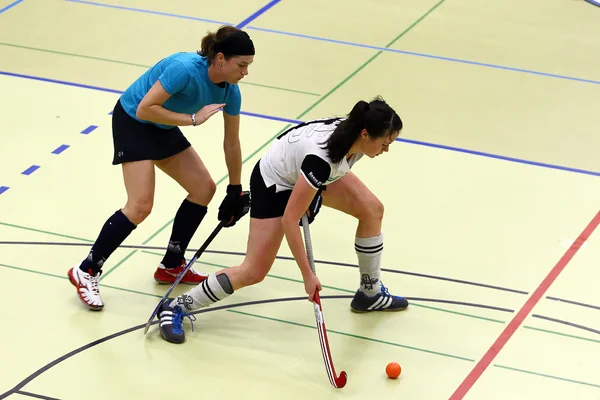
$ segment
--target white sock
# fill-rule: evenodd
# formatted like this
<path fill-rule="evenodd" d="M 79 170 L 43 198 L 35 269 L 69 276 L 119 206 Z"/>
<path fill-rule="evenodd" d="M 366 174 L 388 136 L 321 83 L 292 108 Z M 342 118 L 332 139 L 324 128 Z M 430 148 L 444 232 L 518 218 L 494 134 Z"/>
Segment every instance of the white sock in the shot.
<path fill-rule="evenodd" d="M 383 248 L 383 236 L 381 232 L 378 236 L 366 238 L 355 237 L 355 248 L 358 259 L 360 273 L 361 277 L 360 282 L 360 290 L 370 296 L 374 296 L 379 293 L 381 289 L 380 274 L 380 267 Z"/>
<path fill-rule="evenodd" d="M 229 296 L 233 291 L 226 274 L 220 274 L 218 279 L 215 273 L 211 273 L 206 279 L 186 293 L 179 296 L 172 300 L 170 306 L 179 305 L 187 311 L 192 311 L 201 308 L 207 307 Z M 220 281 L 225 283 L 226 288 L 223 287 Z"/>

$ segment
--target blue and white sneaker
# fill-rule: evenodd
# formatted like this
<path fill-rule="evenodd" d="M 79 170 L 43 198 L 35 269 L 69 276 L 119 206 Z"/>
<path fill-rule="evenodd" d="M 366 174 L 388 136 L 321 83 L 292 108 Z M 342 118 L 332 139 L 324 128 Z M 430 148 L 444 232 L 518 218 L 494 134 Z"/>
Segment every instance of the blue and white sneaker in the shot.
<path fill-rule="evenodd" d="M 386 287 L 381 283 L 381 292 L 372 297 L 359 290 L 356 293 L 351 303 L 351 311 L 358 313 L 365 313 L 375 311 L 401 311 L 407 309 L 409 302 L 403 297 L 391 295 Z"/>
<path fill-rule="evenodd" d="M 185 342 L 185 334 L 183 328 L 183 318 L 185 317 L 189 318 L 192 325 L 192 331 L 193 329 L 193 321 L 196 319 L 195 316 L 187 313 L 178 305 L 174 307 L 170 306 L 172 299 L 168 299 L 162 304 L 157 316 L 160 320 L 159 325 L 159 331 L 164 339 L 169 342 L 179 344 Z"/>

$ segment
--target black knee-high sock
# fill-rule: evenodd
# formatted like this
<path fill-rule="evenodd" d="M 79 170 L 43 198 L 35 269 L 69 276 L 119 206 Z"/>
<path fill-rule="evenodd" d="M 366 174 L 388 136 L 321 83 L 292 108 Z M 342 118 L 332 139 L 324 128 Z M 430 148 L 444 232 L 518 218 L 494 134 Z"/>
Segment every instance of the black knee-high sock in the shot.
<path fill-rule="evenodd" d="M 193 203 L 185 198 L 176 214 L 173 225 L 172 231 L 167 250 L 161 263 L 167 268 L 172 268 L 180 266 L 186 250 L 190 241 L 207 212 L 207 207 Z"/>
<path fill-rule="evenodd" d="M 129 235 L 136 227 L 119 209 L 106 221 L 103 227 L 87 258 L 81 263 L 80 268 L 82 271 L 87 272 L 91 269 L 94 274 L 98 273 L 101 269 L 103 264 L 108 258 Z"/>

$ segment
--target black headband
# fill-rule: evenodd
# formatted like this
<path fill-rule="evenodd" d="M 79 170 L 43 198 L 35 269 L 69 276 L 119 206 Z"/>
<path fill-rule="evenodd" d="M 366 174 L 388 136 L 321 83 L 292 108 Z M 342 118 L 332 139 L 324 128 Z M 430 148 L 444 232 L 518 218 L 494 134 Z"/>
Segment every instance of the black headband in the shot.
<path fill-rule="evenodd" d="M 237 31 L 232 34 L 220 42 L 215 44 L 214 50 L 215 54 L 221 52 L 225 56 L 240 56 L 255 55 L 255 49 L 252 41 L 247 33 L 243 31 Z"/>

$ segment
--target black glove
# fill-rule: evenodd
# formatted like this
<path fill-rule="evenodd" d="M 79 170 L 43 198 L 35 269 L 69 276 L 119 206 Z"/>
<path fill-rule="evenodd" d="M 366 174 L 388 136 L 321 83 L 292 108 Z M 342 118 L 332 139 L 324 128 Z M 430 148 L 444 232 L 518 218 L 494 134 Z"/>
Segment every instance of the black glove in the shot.
<path fill-rule="evenodd" d="M 322 203 L 322 192 L 326 190 L 326 186 L 321 186 L 316 193 L 308 208 L 308 218 L 309 226 L 313 222 L 316 216 L 320 210 Z M 302 218 L 299 222 L 299 225 L 302 226 Z"/>
<path fill-rule="evenodd" d="M 242 185 L 227 185 L 227 192 L 226 196 L 219 207 L 218 219 L 221 221 L 226 221 L 225 227 L 231 227 L 249 211 L 250 207 L 250 191 L 242 192 Z"/>

